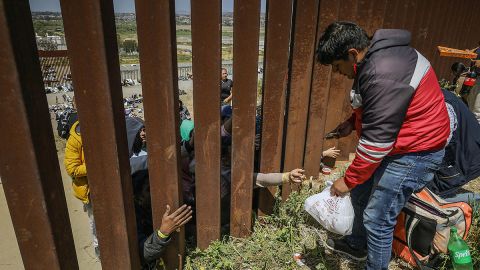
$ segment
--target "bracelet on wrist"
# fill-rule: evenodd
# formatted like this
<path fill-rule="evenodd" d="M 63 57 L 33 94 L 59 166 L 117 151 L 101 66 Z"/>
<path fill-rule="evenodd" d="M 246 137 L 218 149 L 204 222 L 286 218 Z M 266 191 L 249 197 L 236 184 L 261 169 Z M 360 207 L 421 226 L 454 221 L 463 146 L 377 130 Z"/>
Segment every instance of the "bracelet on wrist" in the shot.
<path fill-rule="evenodd" d="M 282 183 L 288 183 L 290 180 L 290 172 L 286 172 L 288 173 L 283 173 L 282 176 Z"/>
<path fill-rule="evenodd" d="M 163 234 L 160 230 L 157 230 L 157 234 L 161 239 L 165 239 L 169 237 L 169 235 L 167 235 Z"/>

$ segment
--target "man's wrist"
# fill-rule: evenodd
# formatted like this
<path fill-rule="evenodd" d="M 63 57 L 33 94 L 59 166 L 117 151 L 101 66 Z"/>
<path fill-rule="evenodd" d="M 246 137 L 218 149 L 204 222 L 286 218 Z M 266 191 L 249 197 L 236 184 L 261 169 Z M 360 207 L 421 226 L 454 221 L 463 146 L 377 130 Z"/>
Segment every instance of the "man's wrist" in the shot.
<path fill-rule="evenodd" d="M 157 234 L 161 239 L 165 239 L 169 237 L 169 234 L 165 234 L 163 233 L 159 230 L 157 230 Z"/>
<path fill-rule="evenodd" d="M 355 180 L 348 177 L 346 175 L 343 179 L 345 184 L 350 190 L 356 187 L 357 183 L 354 181 L 351 180 Z"/>
<path fill-rule="evenodd" d="M 291 173 L 289 172 L 285 172 L 287 173 L 283 173 L 282 176 L 282 183 L 284 183 L 284 184 L 289 182 L 290 180 Z"/>

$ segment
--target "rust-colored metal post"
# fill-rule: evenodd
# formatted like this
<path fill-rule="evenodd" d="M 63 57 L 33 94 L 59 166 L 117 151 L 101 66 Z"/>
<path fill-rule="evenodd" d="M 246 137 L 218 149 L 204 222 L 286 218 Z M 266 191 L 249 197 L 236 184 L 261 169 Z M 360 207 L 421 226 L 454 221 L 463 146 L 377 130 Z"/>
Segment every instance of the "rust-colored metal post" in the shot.
<path fill-rule="evenodd" d="M 113 5 L 113 1 L 86 0 L 82 1 L 61 0 L 61 6 L 72 73 L 75 94 L 81 128 L 81 132 L 84 148 L 91 200 L 93 204 L 97 235 L 100 246 L 102 269 L 138 269 L 140 265 L 137 241 L 132 187 L 128 155 L 124 111 L 122 99 L 122 89 L 120 83 L 120 74 Z"/>
<path fill-rule="evenodd" d="M 235 237 L 246 237 L 251 233 L 252 218 L 253 172 L 254 160 L 255 122 L 256 105 L 258 56 L 260 13 L 260 0 L 235 0 L 234 5 L 234 54 L 233 69 L 235 73 L 235 88 L 233 92 L 233 118 L 232 167 L 231 192 L 231 207 L 230 234 Z"/>
<path fill-rule="evenodd" d="M 194 136 L 196 166 L 195 170 L 196 186 L 196 210 L 197 232 L 197 245 L 204 250 L 212 241 L 220 238 L 220 156 L 221 152 L 220 145 L 220 89 L 221 55 L 221 0 L 210 0 L 208 1 L 191 1 L 192 36 L 193 66 L 194 111 L 196 128 Z"/>
<path fill-rule="evenodd" d="M 338 10 L 338 20 L 343 20 L 354 21 L 358 24 L 361 24 L 358 22 L 367 22 L 363 25 L 359 25 L 362 27 L 367 27 L 373 18 L 372 10 L 373 4 L 372 2 L 363 2 L 356 0 L 347 0 L 341 3 Z M 339 98 L 334 100 L 336 103 L 328 104 L 335 109 L 338 108 L 342 111 L 340 116 L 332 115 L 337 121 L 336 125 L 337 125 L 344 120 L 350 117 L 352 113 L 350 98 L 350 92 L 354 81 L 343 76 L 342 77 L 342 81 L 339 85 L 340 89 L 332 90 L 336 92 L 332 95 Z M 326 163 L 331 162 L 329 165 L 334 166 L 336 160 L 348 160 L 352 146 L 356 151 L 356 147 L 352 145 L 357 137 L 356 132 L 352 132 L 349 136 L 337 140 L 335 139 L 330 142 L 336 142 L 336 146 L 341 152 L 340 156 L 335 159 L 331 158 L 326 160 Z M 353 7 L 342 11 L 341 6 L 346 6 Z M 364 6 L 364 13 L 360 15 L 359 11 Z M 336 93 L 342 94 L 344 96 L 336 96 Z M 329 130 L 325 132 L 331 131 Z"/>
<path fill-rule="evenodd" d="M 0 173 L 11 217 L 25 269 L 78 269 L 78 265 L 63 187 L 56 152 L 42 77 L 29 5 L 27 0 L 17 1 L 0 1 L 0 78 L 2 82 L 0 89 L 0 114 L 4 118 L 0 125 Z"/>
<path fill-rule="evenodd" d="M 159 228 L 167 204 L 176 210 L 182 203 L 182 193 L 179 169 L 180 156 L 179 151 L 179 129 L 178 90 L 176 50 L 175 12 L 174 1 L 168 0 L 136 0 L 137 32 L 138 30 L 142 83 L 142 90 L 144 99 L 145 119 L 148 132 L 148 161 L 149 169 L 150 189 L 152 196 L 152 209 L 155 229 Z M 183 256 L 184 252 L 184 230 L 174 235 L 164 257 L 167 269 L 173 269 L 178 268 L 179 256 Z"/>
<path fill-rule="evenodd" d="M 284 167 L 285 171 L 303 167 L 303 162 L 307 124 L 309 101 L 313 67 L 315 43 L 319 5 L 319 0 L 296 1 L 295 13 L 294 32 L 292 35 L 292 49 L 290 77 L 290 85 L 288 109 L 288 121 L 285 150 Z M 291 184 L 285 184 L 282 188 L 282 196 L 285 200 L 289 195 L 291 191 Z"/>
<path fill-rule="evenodd" d="M 48 51 L 40 50 L 38 51 L 39 57 L 68 57 L 68 51 L 66 50 L 62 50 Z"/>
<path fill-rule="evenodd" d="M 329 130 L 325 130 L 325 124 L 327 116 L 327 104 L 329 99 L 331 79 L 331 68 L 320 64 L 316 59 L 315 53 L 314 62 L 314 66 L 312 80 L 312 87 L 310 97 L 307 137 L 306 142 L 304 162 L 304 167 L 306 171 L 306 175 L 315 176 L 319 174 L 324 135 Z M 317 44 L 320 37 L 325 28 L 331 23 L 336 20 L 338 13 L 338 2 L 335 0 L 323 0 L 320 4 L 320 9 L 318 19 L 317 40 Z"/>
<path fill-rule="evenodd" d="M 262 113 L 263 118 L 262 127 L 261 155 L 260 168 L 260 172 L 279 172 L 281 169 L 281 164 L 283 144 L 283 136 L 285 109 L 286 90 L 288 78 L 288 68 L 293 0 L 281 1 L 269 0 L 267 4 L 266 33 L 265 47 L 263 100 Z M 260 216 L 272 213 L 274 201 L 274 197 L 277 189 L 276 187 L 271 187 L 260 190 L 259 195 L 259 206 L 258 213 Z"/>

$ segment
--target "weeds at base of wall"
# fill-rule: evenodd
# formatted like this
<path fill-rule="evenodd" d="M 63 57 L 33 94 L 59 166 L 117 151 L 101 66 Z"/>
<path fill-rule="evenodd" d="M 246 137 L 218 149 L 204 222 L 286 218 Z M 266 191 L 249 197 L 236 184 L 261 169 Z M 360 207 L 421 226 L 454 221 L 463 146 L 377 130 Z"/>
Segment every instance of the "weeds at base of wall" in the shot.
<path fill-rule="evenodd" d="M 249 269 L 253 270 L 262 269 L 274 270 L 287 269 L 313 269 L 322 270 L 339 269 L 343 270 L 350 269 L 363 269 L 363 264 L 358 264 L 324 250 L 324 243 L 327 237 L 332 235 L 326 231 L 304 211 L 303 207 L 305 199 L 321 190 L 325 187 L 317 182 L 317 185 L 307 185 L 297 192 L 293 192 L 285 202 L 277 201 L 273 215 L 259 218 L 255 222 L 254 229 L 252 235 L 245 239 L 226 237 L 221 241 L 216 241 L 203 251 L 198 250 L 189 250 L 184 269 L 189 270 L 232 269 Z M 474 211 L 471 229 L 467 241 L 470 247 L 472 257 L 474 264 L 474 269 L 480 269 L 480 204 L 472 204 Z M 394 258 L 390 264 L 389 269 L 397 270 L 412 269 L 409 265 L 400 259 Z M 300 267 L 293 259 L 293 253 L 302 253 L 306 266 Z M 447 255 L 440 270 L 453 269 Z M 344 168 L 337 173 L 330 176 L 330 181 L 344 175 Z"/>
<path fill-rule="evenodd" d="M 473 263 L 473 269 L 480 269 L 480 203 L 471 202 L 470 205 L 472 206 L 473 212 L 472 218 L 472 222 L 469 233 L 466 240 L 470 248 L 470 252 Z M 449 256 L 444 255 L 444 260 L 441 266 L 440 270 L 449 270 L 453 269 Z"/>
<path fill-rule="evenodd" d="M 250 237 L 243 239 L 231 237 L 226 237 L 222 240 L 213 242 L 206 250 L 202 251 L 198 249 L 190 251 L 184 269 L 190 270 L 197 269 L 302 269 L 328 269 L 326 261 L 322 242 L 326 239 L 326 232 L 304 211 L 303 206 L 305 199 L 323 189 L 323 184 L 313 188 L 304 186 L 300 191 L 293 192 L 285 202 L 277 201 L 273 215 L 258 218 L 255 222 L 253 233 Z M 308 268 L 299 266 L 293 259 L 293 253 L 301 253 Z M 337 177 L 345 172 L 342 168 L 340 173 L 330 176 Z"/>

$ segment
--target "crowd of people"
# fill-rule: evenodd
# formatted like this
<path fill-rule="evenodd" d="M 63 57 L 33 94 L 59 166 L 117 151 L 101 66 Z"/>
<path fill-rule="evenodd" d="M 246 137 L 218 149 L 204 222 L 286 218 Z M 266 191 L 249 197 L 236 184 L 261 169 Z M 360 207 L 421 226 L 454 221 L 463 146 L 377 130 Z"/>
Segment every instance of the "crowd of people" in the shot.
<path fill-rule="evenodd" d="M 480 124 L 480 80 L 477 79 L 480 73 L 480 47 L 470 50 L 471 51 L 477 53 L 477 58 L 471 61 L 469 66 L 468 66 L 461 62 L 455 62 L 451 67 L 452 75 L 454 76 L 452 80 L 451 85 L 448 89 L 453 93 L 459 96 L 476 118 Z"/>
<path fill-rule="evenodd" d="M 170 235 L 180 227 L 189 223 L 188 235 L 195 234 L 194 222 L 195 198 L 195 164 L 194 123 L 189 111 L 180 99 L 178 108 L 180 123 L 180 134 L 182 193 L 185 204 L 173 212 L 168 205 L 159 228 L 154 230 L 151 208 L 148 167 L 147 134 L 143 119 L 136 117 L 132 117 L 126 114 L 126 127 L 133 192 L 133 199 L 135 208 L 137 233 L 143 269 L 152 269 L 170 240 Z M 222 78 L 220 82 L 220 91 L 222 95 L 220 114 L 221 114 L 221 147 L 222 151 L 221 164 L 221 216 L 223 233 L 229 233 L 230 210 L 231 156 L 232 120 L 232 108 L 231 104 L 233 81 L 228 78 L 227 69 L 222 69 Z M 96 235 L 95 224 L 90 197 L 88 181 L 79 121 L 77 120 L 70 128 L 65 151 L 65 158 L 64 162 L 67 173 L 71 176 L 74 196 L 82 202 L 90 221 L 90 225 L 93 236 L 93 244 L 96 254 L 100 259 L 100 252 Z M 255 173 L 252 182 L 252 187 L 257 188 L 272 186 L 279 186 L 287 182 L 299 183 L 305 178 L 303 170 L 299 168 L 286 173 Z M 258 108 L 256 118 L 256 131 L 255 148 L 257 158 L 259 151 L 261 126 L 261 108 Z M 340 154 L 340 150 L 333 147 L 323 152 L 323 156 L 335 158 Z M 133 103 L 142 96 L 134 96 L 128 100 L 124 100 L 127 106 L 130 99 Z"/>
<path fill-rule="evenodd" d="M 341 238 L 328 238 L 325 247 L 358 261 L 366 261 L 366 269 L 387 269 L 391 257 L 393 232 L 397 217 L 413 193 L 427 187 L 447 200 L 455 201 L 480 200 L 479 194 L 458 191 L 464 185 L 480 175 L 480 126 L 474 115 L 460 99 L 448 91 L 441 89 L 434 71 L 427 59 L 410 46 L 411 34 L 404 30 L 380 29 L 370 38 L 360 26 L 350 22 L 335 22 L 327 27 L 320 39 L 317 50 L 317 61 L 324 65 L 330 65 L 333 71 L 354 80 L 350 95 L 353 115 L 328 134 L 343 138 L 355 131 L 359 139 L 355 157 L 343 177 L 335 181 L 331 187 L 331 195 L 338 196 L 351 195 L 355 216 L 352 234 Z M 174 210 L 167 206 L 160 228 L 153 228 L 148 172 L 147 132 L 142 119 L 135 117 L 126 117 L 127 136 L 139 246 L 143 268 L 148 269 L 153 267 L 170 241 L 171 235 L 179 228 L 187 224 L 195 224 L 195 126 L 186 106 L 179 100 L 181 172 L 184 205 Z M 230 203 L 233 81 L 228 78 L 228 71 L 222 68 L 220 85 L 221 121 L 221 215 L 222 231 L 228 233 L 229 227 Z M 73 194 L 82 202 L 90 220 L 93 236 L 95 230 L 79 121 L 71 127 L 66 147 L 65 166 L 72 179 Z M 281 185 L 288 182 L 299 183 L 305 179 L 304 172 L 300 167 L 289 172 L 260 173 L 256 157 L 252 188 L 261 188 Z M 256 121 L 255 154 L 258 158 L 261 135 L 261 108 L 257 110 Z M 341 151 L 331 147 L 323 152 L 323 156 L 337 158 Z M 93 244 L 99 257 L 98 243 L 95 238 Z M 187 233 L 194 233 L 195 229 L 188 229 Z"/>

